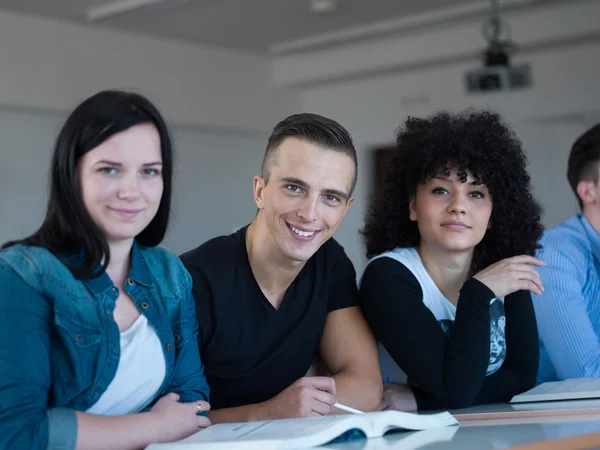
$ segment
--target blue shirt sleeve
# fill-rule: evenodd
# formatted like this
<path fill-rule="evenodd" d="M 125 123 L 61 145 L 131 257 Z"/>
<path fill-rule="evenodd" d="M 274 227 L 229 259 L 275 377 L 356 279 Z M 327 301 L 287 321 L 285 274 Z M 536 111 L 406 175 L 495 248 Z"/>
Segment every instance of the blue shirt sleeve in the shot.
<path fill-rule="evenodd" d="M 586 272 L 591 264 L 580 247 L 571 243 L 566 237 L 557 234 L 543 242 L 544 249 L 539 256 L 547 265 L 538 269 L 544 286 L 544 292 L 538 296 L 534 296 L 534 304 L 538 325 L 540 338 L 560 379 L 596 377 L 600 377 L 600 341 L 588 314 L 588 302 L 598 300 L 585 297 L 584 290 Z"/>
<path fill-rule="evenodd" d="M 69 450 L 75 448 L 77 433 L 77 422 L 74 410 L 60 408 L 48 408 L 48 399 L 51 377 L 51 349 L 50 340 L 52 325 L 52 314 L 47 300 L 20 278 L 14 270 L 5 263 L 0 262 L 0 368 L 0 448 L 39 449 L 52 449 Z"/>

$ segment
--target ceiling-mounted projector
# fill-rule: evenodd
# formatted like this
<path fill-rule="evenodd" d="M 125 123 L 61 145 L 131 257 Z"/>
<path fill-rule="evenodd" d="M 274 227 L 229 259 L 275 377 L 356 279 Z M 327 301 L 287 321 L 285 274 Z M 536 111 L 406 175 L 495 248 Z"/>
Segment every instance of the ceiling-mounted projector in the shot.
<path fill-rule="evenodd" d="M 471 93 L 502 91 L 510 91 L 530 87 L 532 83 L 531 68 L 528 63 L 522 63 L 515 65 L 510 64 L 510 55 L 517 47 L 507 38 L 502 39 L 502 35 L 509 34 L 509 28 L 501 19 L 499 15 L 499 8 L 496 0 L 492 0 L 492 17 L 484 24 L 483 33 L 485 38 L 488 42 L 488 47 L 483 54 L 483 67 L 467 71 L 464 78 L 466 90 Z"/>

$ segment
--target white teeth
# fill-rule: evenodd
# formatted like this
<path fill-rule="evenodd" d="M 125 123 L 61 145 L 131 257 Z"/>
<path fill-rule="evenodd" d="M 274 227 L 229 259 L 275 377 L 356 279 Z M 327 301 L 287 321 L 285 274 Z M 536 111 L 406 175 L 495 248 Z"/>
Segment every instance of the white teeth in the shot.
<path fill-rule="evenodd" d="M 310 237 L 314 235 L 315 233 L 314 231 L 312 232 L 303 231 L 296 228 L 290 225 L 290 227 L 294 232 L 300 236 L 305 237 Z"/>

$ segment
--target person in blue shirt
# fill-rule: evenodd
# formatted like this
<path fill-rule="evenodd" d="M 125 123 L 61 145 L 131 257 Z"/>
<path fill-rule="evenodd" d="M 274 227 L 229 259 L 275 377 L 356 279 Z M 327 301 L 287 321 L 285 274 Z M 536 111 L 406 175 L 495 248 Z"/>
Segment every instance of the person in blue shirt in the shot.
<path fill-rule="evenodd" d="M 589 378 L 600 377 L 600 163 L 600 124 L 597 124 L 576 140 L 569 155 L 567 177 L 579 203 L 582 212 L 568 219 L 559 225 L 545 232 L 541 242 L 543 249 L 540 255 L 547 265 L 539 270 L 545 289 L 544 294 L 533 299 L 539 329 L 540 343 L 540 365 L 537 383 L 574 378 Z"/>
<path fill-rule="evenodd" d="M 191 277 L 176 256 L 158 247 L 165 234 L 170 214 L 173 162 L 170 134 L 158 110 L 144 96 L 120 91 L 103 91 L 82 102 L 70 115 L 59 133 L 52 158 L 50 192 L 45 219 L 39 229 L 27 238 L 5 244 L 0 256 L 0 449 L 138 449 L 155 442 L 167 442 L 183 438 L 211 424 L 207 417 L 209 392 L 197 346 L 198 325 L 191 290 Z"/>

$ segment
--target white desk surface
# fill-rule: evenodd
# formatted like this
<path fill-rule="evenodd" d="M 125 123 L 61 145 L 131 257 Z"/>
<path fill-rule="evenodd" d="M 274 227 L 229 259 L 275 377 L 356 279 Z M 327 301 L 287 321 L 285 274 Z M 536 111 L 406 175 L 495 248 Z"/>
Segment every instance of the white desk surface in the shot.
<path fill-rule="evenodd" d="M 413 432 L 389 434 L 382 438 L 351 441 L 346 443 L 332 444 L 320 448 L 332 450 L 425 450 L 456 450 L 475 449 L 479 450 L 498 449 L 505 449 L 524 444 L 569 437 L 589 433 L 600 432 L 600 421 L 569 422 L 526 424 L 496 425 L 471 427 L 455 427 L 417 432 Z"/>
<path fill-rule="evenodd" d="M 465 426 L 498 425 L 520 423 L 539 423 L 585 421 L 600 420 L 600 399 L 581 400 L 511 404 L 501 404 L 481 405 L 459 410 L 449 411 Z"/>

